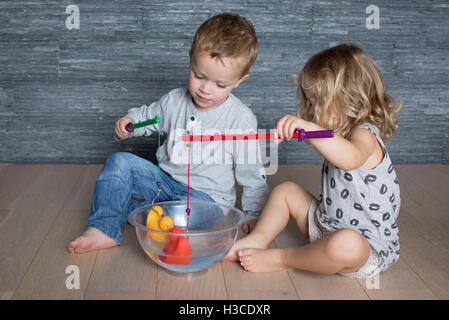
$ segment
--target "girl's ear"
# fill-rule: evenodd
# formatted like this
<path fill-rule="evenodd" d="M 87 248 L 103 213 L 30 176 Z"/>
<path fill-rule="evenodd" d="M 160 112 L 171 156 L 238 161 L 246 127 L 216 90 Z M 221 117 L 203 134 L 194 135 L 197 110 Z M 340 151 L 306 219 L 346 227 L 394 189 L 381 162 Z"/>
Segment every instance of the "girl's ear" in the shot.
<path fill-rule="evenodd" d="M 234 88 L 237 88 L 241 83 L 249 78 L 249 74 L 244 75 L 235 85 Z"/>

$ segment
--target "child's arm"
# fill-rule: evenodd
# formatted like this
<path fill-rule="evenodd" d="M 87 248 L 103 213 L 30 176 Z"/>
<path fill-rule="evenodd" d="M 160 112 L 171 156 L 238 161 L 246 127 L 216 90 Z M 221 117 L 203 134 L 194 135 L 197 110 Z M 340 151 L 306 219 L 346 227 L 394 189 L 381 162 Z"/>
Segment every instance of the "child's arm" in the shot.
<path fill-rule="evenodd" d="M 164 112 L 164 108 L 166 97 L 167 96 L 163 96 L 159 101 L 155 102 L 148 106 L 146 105 L 128 110 L 128 114 L 124 117 L 132 120 L 127 122 L 137 123 L 145 121 L 148 119 L 152 119 L 158 116 L 161 121 L 161 130 L 164 131 L 162 125 L 165 118 Z M 158 123 L 134 129 L 134 132 L 130 133 L 130 137 L 141 136 L 148 136 L 158 131 Z"/>
<path fill-rule="evenodd" d="M 260 157 L 256 157 L 256 155 L 260 155 L 260 147 L 257 140 L 248 140 L 248 144 L 241 141 L 236 144 L 236 152 L 234 155 L 234 161 L 235 165 L 234 170 L 234 175 L 237 183 L 243 187 L 242 198 L 242 210 L 246 213 L 246 217 L 248 221 L 244 224 L 243 228 L 246 233 L 249 233 L 254 226 L 255 222 L 259 217 L 268 197 L 268 186 L 266 181 L 265 172 L 263 165 L 259 160 Z M 250 118 L 252 119 L 243 119 L 245 126 L 251 128 L 252 132 L 257 132 L 257 121 L 255 117 Z"/>
<path fill-rule="evenodd" d="M 133 137 L 140 136 L 148 136 L 154 133 L 158 130 L 158 124 L 154 124 L 134 129 L 134 132 L 130 133 L 126 130 L 126 125 L 131 122 L 132 123 L 137 123 L 140 121 L 145 121 L 150 118 L 151 120 L 157 116 L 161 119 L 161 131 L 165 132 L 163 124 L 165 124 L 168 122 L 162 122 L 167 119 L 165 119 L 165 108 L 168 97 L 168 95 L 164 95 L 159 101 L 155 102 L 148 106 L 146 105 L 139 107 L 129 109 L 127 115 L 117 120 L 114 129 L 114 136 L 121 140 L 128 138 L 129 136 Z"/>
<path fill-rule="evenodd" d="M 377 142 L 375 137 L 369 130 L 361 128 L 355 128 L 348 139 L 335 135 L 334 138 L 318 139 L 310 139 L 308 142 L 325 158 L 335 166 L 344 170 L 351 170 L 362 166 L 374 152 Z M 277 121 L 275 128 L 278 135 L 276 143 L 280 143 L 284 139 L 289 140 L 296 128 L 308 131 L 324 130 L 325 129 L 312 122 L 304 120 L 292 115 L 286 115 Z"/>
<path fill-rule="evenodd" d="M 255 164 L 237 164 L 235 167 L 235 177 L 238 184 L 242 186 L 243 190 L 241 199 L 242 209 L 246 215 L 247 222 L 243 226 L 244 233 L 249 233 L 254 226 L 259 217 L 268 198 L 268 186 L 265 178 L 259 170 L 264 168 Z"/>

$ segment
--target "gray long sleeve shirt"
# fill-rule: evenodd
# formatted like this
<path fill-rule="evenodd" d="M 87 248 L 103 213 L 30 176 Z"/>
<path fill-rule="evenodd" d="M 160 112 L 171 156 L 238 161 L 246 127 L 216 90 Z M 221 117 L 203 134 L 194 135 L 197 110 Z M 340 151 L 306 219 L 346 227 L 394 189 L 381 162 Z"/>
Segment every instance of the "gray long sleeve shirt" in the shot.
<path fill-rule="evenodd" d="M 145 120 L 149 118 L 159 117 L 161 134 L 167 135 L 167 139 L 160 148 L 160 167 L 174 179 L 187 185 L 189 152 L 188 142 L 182 141 L 182 134 L 201 135 L 230 134 L 257 133 L 257 119 L 251 110 L 231 93 L 228 98 L 223 104 L 209 111 L 198 112 L 193 104 L 189 91 L 185 89 L 174 89 L 152 104 L 130 109 L 127 115 L 136 122 Z M 268 195 L 268 189 L 263 165 L 260 159 L 260 148 L 257 140 L 227 140 L 223 141 L 211 141 L 191 142 L 190 149 L 190 187 L 208 194 L 218 203 L 235 206 L 236 196 L 235 182 L 243 187 L 242 202 L 242 208 L 246 215 L 246 219 L 257 219 L 265 205 Z M 157 132 L 159 124 L 155 124 L 133 130 L 129 137 L 140 136 L 147 136 Z"/>

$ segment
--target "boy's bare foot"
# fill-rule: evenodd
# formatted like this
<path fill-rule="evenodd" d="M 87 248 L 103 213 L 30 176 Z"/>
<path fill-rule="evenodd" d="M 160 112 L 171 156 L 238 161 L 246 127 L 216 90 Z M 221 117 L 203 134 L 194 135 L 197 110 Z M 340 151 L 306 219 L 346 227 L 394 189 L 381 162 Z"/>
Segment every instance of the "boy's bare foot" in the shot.
<path fill-rule="evenodd" d="M 269 272 L 282 271 L 290 269 L 284 264 L 283 259 L 283 255 L 284 251 L 279 249 L 243 249 L 238 252 L 240 263 L 244 269 L 250 272 Z"/>
<path fill-rule="evenodd" d="M 84 253 L 95 250 L 108 248 L 113 247 L 118 245 L 118 243 L 99 230 L 94 228 L 89 228 L 80 236 L 76 238 L 76 239 L 69 243 L 68 248 L 69 252 L 74 253 Z"/>
<path fill-rule="evenodd" d="M 228 253 L 222 260 L 223 261 L 238 261 L 239 259 L 238 254 L 237 254 L 239 250 L 246 248 L 256 248 L 263 249 L 267 248 L 268 244 L 266 244 L 263 240 L 258 238 L 259 237 L 255 234 L 253 233 L 241 239 L 236 241 L 231 249 Z"/>

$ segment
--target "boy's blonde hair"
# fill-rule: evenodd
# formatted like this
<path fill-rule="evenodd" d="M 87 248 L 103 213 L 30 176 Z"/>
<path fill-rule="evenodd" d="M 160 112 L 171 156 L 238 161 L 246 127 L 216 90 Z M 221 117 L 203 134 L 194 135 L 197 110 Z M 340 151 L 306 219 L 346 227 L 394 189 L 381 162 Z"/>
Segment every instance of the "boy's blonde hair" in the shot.
<path fill-rule="evenodd" d="M 223 62 L 222 58 L 235 58 L 240 68 L 242 67 L 241 76 L 246 75 L 257 58 L 259 49 L 258 42 L 253 24 L 248 19 L 232 13 L 221 13 L 210 18 L 201 25 L 194 36 L 190 52 L 191 56 L 204 52 L 208 53 L 211 58 L 216 58 Z"/>
<path fill-rule="evenodd" d="M 315 122 L 323 127 L 331 129 L 345 138 L 353 128 L 366 122 L 371 123 L 378 127 L 382 140 L 388 140 L 393 132 L 399 127 L 395 115 L 402 106 L 402 102 L 398 104 L 388 95 L 384 91 L 384 84 L 380 73 L 373 60 L 360 48 L 354 45 L 341 44 L 318 53 L 308 60 L 297 80 L 298 88 L 298 96 L 301 100 L 298 110 L 298 116 Z M 313 118 L 310 112 L 305 91 L 315 93 L 316 99 Z"/>

